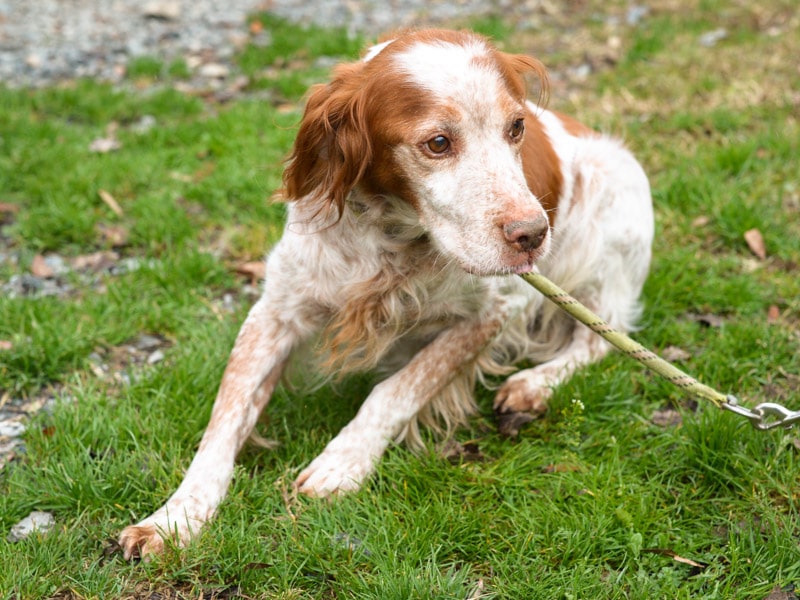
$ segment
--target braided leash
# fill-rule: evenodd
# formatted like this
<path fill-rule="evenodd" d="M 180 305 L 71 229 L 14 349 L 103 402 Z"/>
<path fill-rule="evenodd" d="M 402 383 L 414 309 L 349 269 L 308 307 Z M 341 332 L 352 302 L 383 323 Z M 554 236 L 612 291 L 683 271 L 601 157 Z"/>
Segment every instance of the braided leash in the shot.
<path fill-rule="evenodd" d="M 519 275 L 528 283 L 563 310 L 601 336 L 626 355 L 636 360 L 682 389 L 712 402 L 716 407 L 733 412 L 748 419 L 754 427 L 760 430 L 767 430 L 779 427 L 788 428 L 800 420 L 800 411 L 792 411 L 779 404 L 769 402 L 760 404 L 752 409 L 740 406 L 736 397 L 732 395 L 725 395 L 703 384 L 646 348 L 623 333 L 616 330 L 600 317 L 579 302 L 565 291 L 538 272 L 533 272 Z"/>

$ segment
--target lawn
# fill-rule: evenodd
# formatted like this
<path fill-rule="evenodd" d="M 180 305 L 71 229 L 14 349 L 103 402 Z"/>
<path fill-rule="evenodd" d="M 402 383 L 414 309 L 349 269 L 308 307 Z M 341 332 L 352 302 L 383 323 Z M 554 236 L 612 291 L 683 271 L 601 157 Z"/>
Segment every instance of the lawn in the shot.
<path fill-rule="evenodd" d="M 112 544 L 120 529 L 156 509 L 177 486 L 203 431 L 234 336 L 257 292 L 252 266 L 280 235 L 283 208 L 268 199 L 280 183 L 281 161 L 291 145 L 305 87 L 324 78 L 334 60 L 356 57 L 362 42 L 325 28 L 302 31 L 265 15 L 251 31 L 270 30 L 272 45 L 248 47 L 237 59 L 250 83 L 232 99 L 176 91 L 174 84 L 188 76 L 185 66 L 142 59 L 120 89 L 82 81 L 38 90 L 0 90 L 0 409 L 29 410 L 44 405 L 27 424 L 23 445 L 0 471 L 0 598 L 451 598 L 456 599 L 795 598 L 800 585 L 800 430 L 756 431 L 740 418 L 688 397 L 616 353 L 557 388 L 549 413 L 509 440 L 498 433 L 491 412 L 492 392 L 480 391 L 481 414 L 447 446 L 432 438 L 422 454 L 393 447 L 363 490 L 328 502 L 293 495 L 293 478 L 352 417 L 371 386 L 367 375 L 319 388 L 279 389 L 259 432 L 281 442 L 277 450 L 244 449 L 226 502 L 195 544 L 146 563 L 126 563 Z M 800 410 L 800 20 L 794 0 L 740 2 L 653 0 L 644 11 L 620 1 L 590 0 L 547 12 L 529 28 L 491 18 L 465 23 L 496 37 L 504 49 L 535 54 L 553 70 L 552 105 L 595 127 L 624 137 L 651 177 L 657 222 L 652 271 L 644 292 L 645 315 L 636 337 L 706 383 L 752 405 L 770 399 Z M 12 544 L 6 532 L 33 510 L 49 511 L 56 520 L 53 529 Z M 764 247 L 750 240 L 759 231 Z"/>

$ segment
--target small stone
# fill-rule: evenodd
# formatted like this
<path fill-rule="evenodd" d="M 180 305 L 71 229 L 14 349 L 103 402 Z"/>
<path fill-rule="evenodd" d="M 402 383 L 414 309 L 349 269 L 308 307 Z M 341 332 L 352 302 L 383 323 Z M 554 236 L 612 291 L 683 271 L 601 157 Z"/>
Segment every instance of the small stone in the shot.
<path fill-rule="evenodd" d="M 727 37 L 728 33 L 726 29 L 720 28 L 705 33 L 700 36 L 699 41 L 700 45 L 704 47 L 713 47 L 720 41 Z"/>
<path fill-rule="evenodd" d="M 628 8 L 626 16 L 626 21 L 628 25 L 635 26 L 639 24 L 648 14 L 650 9 L 646 6 L 638 5 L 633 5 Z"/>
<path fill-rule="evenodd" d="M 122 147 L 121 143 L 117 140 L 112 138 L 97 138 L 90 143 L 89 151 L 99 153 L 107 153 L 118 150 Z"/>
<path fill-rule="evenodd" d="M 147 351 L 156 349 L 164 345 L 163 340 L 159 337 L 146 334 L 140 334 L 134 342 L 135 348 L 141 351 Z"/>
<path fill-rule="evenodd" d="M 12 527 L 7 537 L 8 541 L 14 543 L 27 538 L 35 532 L 43 534 L 52 528 L 55 522 L 53 515 L 47 512 L 39 511 L 33 511 L 26 517 Z"/>
<path fill-rule="evenodd" d="M 164 360 L 165 354 L 160 350 L 156 350 L 149 355 L 147 359 L 147 364 L 151 365 L 155 364 Z"/>
<path fill-rule="evenodd" d="M 131 126 L 131 130 L 135 133 L 139 134 L 143 134 L 148 132 L 154 128 L 157 124 L 157 121 L 155 117 L 151 115 L 143 115 L 138 121 Z"/>
<path fill-rule="evenodd" d="M 203 77 L 211 79 L 223 79 L 229 75 L 230 69 L 225 65 L 218 63 L 208 63 L 201 66 L 198 73 Z"/>
<path fill-rule="evenodd" d="M 0 437 L 19 437 L 24 433 L 26 426 L 22 423 L 18 421 L 0 421 Z"/>
<path fill-rule="evenodd" d="M 25 62 L 27 66 L 33 69 L 38 69 L 42 64 L 42 58 L 37 54 L 31 54 L 26 57 Z"/>
<path fill-rule="evenodd" d="M 173 21 L 179 19 L 181 15 L 181 7 L 180 2 L 164 0 L 156 0 L 145 3 L 143 7 L 142 12 L 146 18 Z"/>

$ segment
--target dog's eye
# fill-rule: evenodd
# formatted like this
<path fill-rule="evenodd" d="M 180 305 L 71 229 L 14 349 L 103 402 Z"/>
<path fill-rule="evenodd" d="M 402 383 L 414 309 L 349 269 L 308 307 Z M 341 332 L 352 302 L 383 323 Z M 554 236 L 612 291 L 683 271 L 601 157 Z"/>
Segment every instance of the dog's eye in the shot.
<path fill-rule="evenodd" d="M 512 140 L 517 140 L 521 137 L 524 132 L 524 119 L 516 119 L 512 124 L 509 134 Z"/>
<path fill-rule="evenodd" d="M 449 139 L 443 135 L 439 135 L 424 143 L 427 150 L 434 154 L 441 154 L 445 152 L 450 149 L 451 144 Z"/>

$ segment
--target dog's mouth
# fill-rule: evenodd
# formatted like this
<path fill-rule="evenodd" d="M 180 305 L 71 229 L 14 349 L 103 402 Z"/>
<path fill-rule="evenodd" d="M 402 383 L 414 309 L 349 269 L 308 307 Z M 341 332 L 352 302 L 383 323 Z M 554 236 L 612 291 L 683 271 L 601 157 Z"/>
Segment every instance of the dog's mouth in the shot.
<path fill-rule="evenodd" d="M 475 265 L 465 263 L 464 261 L 459 261 L 461 268 L 469 274 L 479 276 L 496 276 L 517 275 L 531 272 L 535 270 L 537 261 L 543 257 L 538 252 L 535 256 L 527 256 L 525 262 L 515 265 L 506 264 L 495 267 L 490 267 L 483 265 L 479 267 Z"/>

